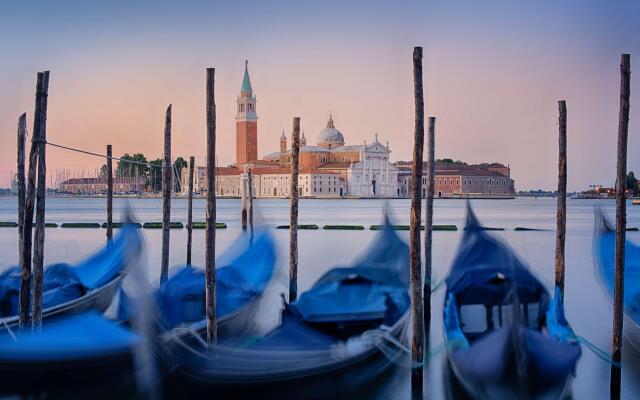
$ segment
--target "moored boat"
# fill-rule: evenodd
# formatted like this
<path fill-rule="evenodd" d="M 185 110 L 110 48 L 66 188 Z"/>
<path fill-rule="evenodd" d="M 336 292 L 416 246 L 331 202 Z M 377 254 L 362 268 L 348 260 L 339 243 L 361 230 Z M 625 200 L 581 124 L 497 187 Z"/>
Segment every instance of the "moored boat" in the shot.
<path fill-rule="evenodd" d="M 200 393 L 214 391 L 219 395 L 274 397 L 279 398 L 326 398 L 361 388 L 387 372 L 394 361 L 405 354 L 407 331 L 410 322 L 409 313 L 408 278 L 409 254 L 408 247 L 387 224 L 378 234 L 366 253 L 351 266 L 334 268 L 323 275 L 309 291 L 303 293 L 298 300 L 285 305 L 280 325 L 262 337 L 213 345 L 204 349 L 195 341 L 191 341 L 191 348 L 184 350 L 182 341 L 179 346 L 169 346 L 173 373 L 167 380 L 168 391 L 188 397 Z"/>
<path fill-rule="evenodd" d="M 625 244 L 624 291 L 624 316 L 623 333 L 636 350 L 640 351 L 640 247 L 628 240 Z M 594 248 L 595 271 L 601 285 L 607 297 L 613 302 L 614 291 L 615 228 L 609 223 L 601 210 L 597 209 L 595 213 Z"/>
<path fill-rule="evenodd" d="M 455 385 L 460 386 L 467 396 L 479 399 L 516 398 L 563 399 L 568 395 L 581 350 L 565 317 L 560 291 L 552 300 L 543 285 L 508 246 L 482 229 L 472 210 L 468 206 L 466 228 L 446 282 L 447 286 L 444 308 L 444 331 L 448 349 L 446 362 Z"/>
<path fill-rule="evenodd" d="M 68 376 L 74 376 L 74 389 L 107 385 L 110 394 L 117 387 L 130 388 L 135 382 L 136 362 L 155 363 L 154 343 L 161 342 L 162 335 L 170 331 L 173 338 L 198 337 L 205 332 L 204 311 L 205 272 L 195 266 L 177 268 L 169 279 L 153 294 L 154 306 L 145 309 L 150 315 L 139 315 L 138 299 L 121 306 L 120 313 L 126 320 L 110 320 L 94 312 L 58 316 L 45 321 L 41 332 L 30 332 L 24 336 L 10 330 L 0 333 L 0 374 L 3 378 L 0 393 L 8 394 L 41 392 L 54 393 L 68 389 Z M 223 337 L 231 336 L 245 331 L 252 321 L 256 303 L 272 277 L 275 261 L 275 247 L 269 231 L 258 230 L 253 238 L 243 233 L 217 261 L 217 289 L 216 293 L 219 333 Z M 131 328 L 147 326 L 143 337 Z"/>
<path fill-rule="evenodd" d="M 124 225 L 118 234 L 101 249 L 75 266 L 63 263 L 54 264 L 47 266 L 44 272 L 43 313 L 43 320 L 61 315 L 79 313 L 91 310 L 103 312 L 109 307 L 118 291 L 127 272 L 126 266 L 133 261 L 139 255 L 142 245 L 142 239 L 137 229 L 132 225 Z M 0 330 L 16 328 L 19 320 L 18 311 L 20 284 L 20 267 L 14 266 L 3 272 L 0 276 Z"/>

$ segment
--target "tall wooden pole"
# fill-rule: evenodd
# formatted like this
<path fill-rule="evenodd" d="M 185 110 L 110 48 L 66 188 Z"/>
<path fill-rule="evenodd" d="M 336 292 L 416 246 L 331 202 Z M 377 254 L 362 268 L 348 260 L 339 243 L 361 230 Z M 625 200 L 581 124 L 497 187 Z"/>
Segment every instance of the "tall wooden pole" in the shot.
<path fill-rule="evenodd" d="M 215 77 L 215 68 L 207 68 L 206 93 L 207 142 L 207 195 L 206 218 L 206 253 L 205 257 L 206 293 L 207 337 L 207 343 L 215 343 L 217 339 L 216 302 L 216 289 L 215 285 L 216 281 L 215 268 L 215 244 L 216 234 L 215 230 L 216 216 L 215 168 L 216 158 L 216 110 L 214 93 Z"/>
<path fill-rule="evenodd" d="M 241 194 L 241 222 L 242 230 L 247 230 L 247 207 L 246 203 L 247 195 L 247 172 L 245 169 L 245 173 L 241 177 L 242 181 L 241 183 L 242 187 Z"/>
<path fill-rule="evenodd" d="M 428 342 L 430 329 L 431 315 L 431 299 L 432 277 L 432 238 L 433 216 L 433 205 L 435 185 L 434 168 L 435 159 L 434 155 L 435 143 L 435 117 L 429 117 L 427 145 L 427 160 L 426 183 L 425 225 L 425 240 L 424 247 L 425 273 L 423 291 L 423 308 L 425 316 L 424 319 L 425 347 L 428 348 Z"/>
<path fill-rule="evenodd" d="M 298 242 L 297 238 L 298 228 L 298 196 L 299 152 L 300 124 L 300 117 L 293 117 L 292 145 L 291 160 L 291 177 L 290 200 L 290 242 L 289 265 L 289 302 L 294 302 L 297 298 L 297 278 L 298 256 Z"/>
<path fill-rule="evenodd" d="M 166 111 L 164 138 L 164 156 L 162 168 L 162 181 L 163 203 L 162 238 L 162 248 L 161 275 L 160 282 L 165 282 L 168 278 L 169 251 L 170 241 L 170 222 L 171 204 L 172 182 L 171 147 L 171 134 L 172 112 L 172 105 L 169 105 Z"/>
<path fill-rule="evenodd" d="M 23 245 L 24 216 L 25 198 L 25 150 L 26 128 L 26 113 L 23 113 L 19 118 L 18 122 L 17 139 L 17 179 L 16 177 L 18 192 L 18 243 L 19 249 L 18 253 L 19 259 L 19 265 L 23 266 L 23 255 L 22 251 Z"/>
<path fill-rule="evenodd" d="M 250 171 L 249 169 L 247 178 L 248 178 L 247 182 L 248 190 L 248 222 L 251 232 L 253 232 L 253 177 L 251 169 Z"/>
<path fill-rule="evenodd" d="M 616 231 L 615 254 L 614 297 L 612 352 L 612 358 L 610 392 L 611 399 L 619 399 L 621 394 L 621 371 L 620 364 L 621 360 L 624 300 L 625 233 L 626 229 L 626 198 L 625 194 L 626 184 L 627 146 L 630 103 L 630 54 L 622 54 L 620 68 L 621 78 L 617 154 L 616 204 Z"/>
<path fill-rule="evenodd" d="M 562 100 L 558 102 L 559 118 L 559 143 L 558 176 L 557 219 L 556 236 L 555 261 L 555 286 L 559 289 L 561 296 L 561 301 L 564 301 L 565 263 L 565 248 L 566 226 L 566 201 L 567 179 L 567 151 L 566 140 L 567 116 L 566 101 Z"/>
<path fill-rule="evenodd" d="M 43 73 L 37 73 L 36 93 L 32 137 L 29 159 L 29 167 L 25 203 L 23 238 L 23 262 L 21 272 L 20 309 L 20 320 L 23 328 L 28 323 L 31 303 L 31 298 L 32 238 L 33 217 L 34 209 L 37 165 L 38 159 L 38 140 L 40 136 L 40 124 L 41 100 L 43 77 Z"/>
<path fill-rule="evenodd" d="M 186 264 L 191 266 L 192 254 L 192 224 L 193 202 L 194 179 L 195 157 L 191 156 L 189 163 L 189 171 L 188 194 L 188 204 L 187 227 L 187 256 Z"/>
<path fill-rule="evenodd" d="M 26 112 L 19 117 L 18 128 L 18 157 L 17 155 L 18 171 L 17 181 L 18 187 L 18 204 L 19 260 L 19 264 L 21 268 L 21 285 L 19 309 L 19 328 L 22 328 L 28 324 L 30 296 L 30 278 L 31 274 L 30 267 L 30 260 L 28 264 L 24 262 L 24 240 L 25 212 L 26 203 L 25 162 L 26 119 Z"/>
<path fill-rule="evenodd" d="M 33 317 L 32 324 L 32 329 L 41 329 L 42 321 L 43 286 L 44 274 L 44 253 L 45 231 L 44 227 L 45 221 L 46 185 L 46 126 L 48 97 L 49 71 L 44 71 L 42 83 L 40 119 L 39 125 L 38 150 L 38 170 L 36 196 L 36 223 L 34 237 L 33 272 L 33 294 L 32 313 Z"/>
<path fill-rule="evenodd" d="M 424 346 L 424 329 L 423 286 L 421 268 L 421 248 L 420 243 L 421 221 L 421 205 L 424 135 L 424 110 L 422 64 L 423 52 L 421 47 L 415 47 L 413 53 L 414 90 L 415 108 L 415 120 L 412 181 L 413 188 L 411 205 L 410 224 L 410 287 L 413 319 L 412 328 L 412 392 L 414 396 L 422 393 L 423 380 L 422 375 L 423 350 Z"/>
<path fill-rule="evenodd" d="M 113 184 L 112 161 L 112 145 L 107 145 L 107 158 L 106 162 L 107 170 L 107 234 L 107 240 L 112 240 L 113 234 Z"/>

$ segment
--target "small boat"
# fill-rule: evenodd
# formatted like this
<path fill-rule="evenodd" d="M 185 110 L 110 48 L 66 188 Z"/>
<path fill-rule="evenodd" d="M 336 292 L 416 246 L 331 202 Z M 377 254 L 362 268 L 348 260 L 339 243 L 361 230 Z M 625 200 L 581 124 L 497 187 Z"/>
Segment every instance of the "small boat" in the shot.
<path fill-rule="evenodd" d="M 352 390 L 361 390 L 383 374 L 400 356 L 405 356 L 409 319 L 410 299 L 408 293 L 409 248 L 387 224 L 377 235 L 367 252 L 350 267 L 333 268 L 322 276 L 309 291 L 303 293 L 298 300 L 284 306 L 280 325 L 262 337 L 253 337 L 243 341 L 224 342 L 204 348 L 196 341 L 181 341 L 179 346 L 169 346 L 173 372 L 166 381 L 168 392 L 188 397 L 214 390 L 217 395 L 250 396 L 285 398 L 325 398 Z M 185 343 L 191 346 L 185 350 Z"/>
<path fill-rule="evenodd" d="M 243 232 L 223 254 L 216 261 L 216 314 L 220 336 L 237 336 L 250 330 L 258 304 L 259 299 L 271 280 L 274 271 L 276 258 L 274 241 L 269 231 L 265 228 L 257 228 L 253 233 Z M 178 330 L 183 335 L 196 334 L 201 336 L 206 332 L 205 295 L 205 269 L 189 265 L 172 268 L 169 279 L 165 282 L 153 293 L 155 317 L 156 329 L 160 332 L 171 332 L 175 335 Z M 128 295 L 121 291 L 118 319 L 125 322 L 131 322 L 136 315 Z"/>
<path fill-rule="evenodd" d="M 564 309 L 559 289 L 552 300 L 543 285 L 509 247 L 482 229 L 472 210 L 468 205 L 466 228 L 446 282 L 447 288 L 444 307 L 444 330 L 447 347 L 447 365 L 454 385 L 469 397 L 481 399 L 524 398 L 564 399 L 570 392 L 571 382 L 575 374 L 577 362 L 581 354 L 581 348 L 564 316 Z"/>
<path fill-rule="evenodd" d="M 34 332 L 22 337 L 15 331 L 0 332 L 0 374 L 3 378 L 0 394 L 8 394 L 42 392 L 53 393 L 67 391 L 71 375 L 75 383 L 74 389 L 90 387 L 94 391 L 103 384 L 110 394 L 117 388 L 130 388 L 134 383 L 136 356 L 144 348 L 147 361 L 154 356 L 154 344 L 161 343 L 163 335 L 171 332 L 173 339 L 201 337 L 207 329 L 204 319 L 205 280 L 203 270 L 189 266 L 176 269 L 171 278 L 154 293 L 155 304 L 159 311 L 157 318 L 137 314 L 141 319 L 131 325 L 138 327 L 146 322 L 141 317 L 151 317 L 152 329 L 142 330 L 148 335 L 143 337 L 134 332 L 128 323 L 133 321 L 138 303 L 126 296 L 117 313 L 125 320 L 110 320 L 94 312 L 58 316 L 45 321 L 41 332 Z M 275 246 L 270 234 L 266 230 L 257 232 L 252 240 L 249 234 L 242 234 L 217 261 L 216 278 L 216 293 L 219 333 L 221 337 L 245 331 L 251 323 L 255 305 L 271 279 L 275 263 Z M 160 329 L 159 337 L 154 337 L 156 329 Z"/>
<path fill-rule="evenodd" d="M 142 238 L 134 225 L 123 225 L 118 234 L 100 250 L 75 266 L 63 263 L 48 265 L 44 272 L 43 312 L 41 316 L 45 319 L 64 314 L 80 313 L 89 310 L 96 310 L 102 313 L 107 309 L 116 295 L 126 274 L 126 266 L 138 256 L 142 246 Z M 14 266 L 0 274 L 0 330 L 17 327 L 19 319 L 18 313 L 20 284 L 20 266 Z"/>
<path fill-rule="evenodd" d="M 640 199 L 633 199 L 632 201 L 632 205 L 640 205 Z"/>
<path fill-rule="evenodd" d="M 133 348 L 139 341 L 139 337 L 126 328 L 94 311 L 87 311 L 82 313 L 61 315 L 44 320 L 42 330 L 18 332 L 7 330 L 0 332 L 0 375 L 2 379 L 0 394 L 4 395 L 75 390 L 84 385 L 88 386 L 109 383 L 108 392 L 112 393 L 123 378 L 132 382 Z M 68 386 L 73 382 L 73 387 Z"/>
<path fill-rule="evenodd" d="M 624 335 L 635 348 L 640 352 L 640 246 L 627 240 L 625 244 L 624 291 L 624 318 L 623 331 Z M 609 223 L 601 210 L 597 208 L 595 215 L 594 250 L 595 270 L 601 286 L 609 299 L 613 302 L 614 292 L 615 228 Z"/>

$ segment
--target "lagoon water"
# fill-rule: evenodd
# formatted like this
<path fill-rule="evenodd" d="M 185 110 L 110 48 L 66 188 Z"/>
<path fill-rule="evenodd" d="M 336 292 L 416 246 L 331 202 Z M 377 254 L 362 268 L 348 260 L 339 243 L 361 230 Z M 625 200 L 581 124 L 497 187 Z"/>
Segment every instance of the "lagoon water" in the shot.
<path fill-rule="evenodd" d="M 611 304 L 600 288 L 595 277 L 592 250 L 594 207 L 599 205 L 612 220 L 614 213 L 614 200 L 569 200 L 567 201 L 566 284 L 565 295 L 566 316 L 577 334 L 583 336 L 600 348 L 609 351 L 612 315 Z M 487 226 L 502 228 L 506 230 L 493 233 L 507 241 L 537 274 L 550 290 L 554 287 L 555 199 L 520 199 L 512 200 L 476 200 L 472 202 L 478 218 Z M 368 229 L 361 231 L 325 231 L 321 230 L 299 230 L 299 291 L 307 290 L 327 269 L 337 265 L 345 265 L 366 249 L 375 232 Z M 396 224 L 408 224 L 410 200 L 318 200 L 304 199 L 300 206 L 300 224 L 358 224 L 367 227 L 381 222 L 382 210 L 387 204 Z M 46 264 L 59 261 L 75 262 L 104 244 L 105 229 L 46 228 Z M 583 356 L 579 363 L 573 389 L 574 399 L 603 399 L 609 396 L 609 365 L 583 346 Z M 47 198 L 47 222 L 105 222 L 106 200 L 98 198 Z M 273 230 L 278 246 L 277 274 L 265 297 L 259 323 L 265 329 L 278 322 L 280 301 L 278 294 L 287 292 L 288 250 L 288 230 Z M 240 232 L 240 200 L 218 200 L 217 221 L 227 223 L 228 229 L 217 229 L 217 250 L 222 252 Z M 446 275 L 462 232 L 434 231 L 434 280 L 439 281 Z M 640 397 L 640 355 L 625 341 L 623 351 L 623 399 L 634 399 Z M 383 399 L 405 399 L 410 396 L 409 371 L 398 367 L 386 381 L 362 396 Z M 142 222 L 161 221 L 161 199 L 114 199 L 114 220 L 118 221 L 127 203 L 132 207 L 138 220 Z M 288 199 L 261 199 L 256 201 L 257 217 L 272 227 L 288 223 Z M 436 351 L 425 370 L 425 398 L 439 399 L 444 397 L 443 380 L 443 353 Z M 461 228 L 464 220 L 465 202 L 457 200 L 435 200 L 435 224 L 454 224 Z M 145 229 L 146 256 L 144 261 L 150 278 L 157 282 L 159 275 L 161 231 Z M 17 228 L 0 228 L 0 270 L 17 263 Z M 430 335 L 432 348 L 437 348 L 443 342 L 441 312 L 444 290 L 439 290 L 433 296 L 433 315 Z M 184 264 L 186 250 L 186 229 L 171 231 L 170 265 Z M 16 198 L 0 198 L 0 221 L 15 221 L 17 217 Z M 204 265 L 204 230 L 194 230 L 193 264 Z M 186 199 L 173 199 L 171 220 L 186 222 Z M 633 206 L 628 202 L 628 226 L 640 228 L 640 206 Z M 194 203 L 194 221 L 204 221 L 204 200 L 198 198 Z M 513 231 L 516 226 L 544 229 L 544 231 Z M 640 232 L 629 232 L 627 238 L 640 243 Z M 409 232 L 399 232 L 406 241 Z"/>

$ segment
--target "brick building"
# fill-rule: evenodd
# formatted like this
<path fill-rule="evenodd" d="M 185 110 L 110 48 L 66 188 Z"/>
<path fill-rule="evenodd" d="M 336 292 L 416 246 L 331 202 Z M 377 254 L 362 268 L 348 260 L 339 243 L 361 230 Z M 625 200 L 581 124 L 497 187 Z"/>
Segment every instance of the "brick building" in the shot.
<path fill-rule="evenodd" d="M 471 165 L 458 163 L 449 163 L 437 162 L 435 166 L 435 186 L 434 193 L 436 198 L 473 197 L 489 197 L 506 198 L 515 196 L 514 182 L 510 176 L 510 168 L 500 163 L 484 164 L 475 164 Z M 412 162 L 398 162 L 399 173 L 398 196 L 407 197 L 411 192 L 411 180 Z M 423 197 L 426 192 L 426 172 L 427 166 L 424 162 L 423 169 Z"/>

